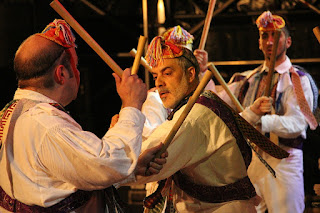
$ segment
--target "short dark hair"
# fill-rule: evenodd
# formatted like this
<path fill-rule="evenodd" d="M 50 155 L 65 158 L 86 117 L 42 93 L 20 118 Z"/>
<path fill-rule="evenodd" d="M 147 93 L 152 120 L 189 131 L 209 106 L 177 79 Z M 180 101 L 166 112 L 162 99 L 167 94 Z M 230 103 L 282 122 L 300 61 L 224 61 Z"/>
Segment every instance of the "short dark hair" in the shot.
<path fill-rule="evenodd" d="M 285 34 L 285 35 L 287 39 L 290 35 L 289 27 L 286 25 L 282 28 L 282 30 Z"/>
<path fill-rule="evenodd" d="M 196 72 L 196 75 L 197 77 L 200 71 L 200 68 L 197 60 L 193 53 L 189 49 L 185 48 L 183 48 L 183 53 L 180 57 L 176 58 L 178 59 L 180 64 L 183 68 L 185 70 L 186 70 L 190 67 L 194 67 Z"/>

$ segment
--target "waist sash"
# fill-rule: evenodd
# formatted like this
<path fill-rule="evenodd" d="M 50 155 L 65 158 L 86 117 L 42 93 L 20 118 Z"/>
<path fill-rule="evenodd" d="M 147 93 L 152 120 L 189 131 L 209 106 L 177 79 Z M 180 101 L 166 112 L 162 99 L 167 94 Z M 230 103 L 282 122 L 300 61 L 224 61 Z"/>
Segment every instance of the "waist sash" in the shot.
<path fill-rule="evenodd" d="M 289 147 L 298 149 L 302 150 L 303 146 L 303 142 L 306 140 L 301 137 L 303 136 L 299 136 L 299 137 L 293 139 L 283 138 L 279 137 L 279 143 Z"/>
<path fill-rule="evenodd" d="M 17 200 L 12 198 L 0 187 L 0 206 L 7 210 L 12 212 L 23 213 L 62 213 L 69 212 L 78 208 L 85 204 L 90 198 L 92 193 L 93 192 L 79 190 L 69 196 L 58 203 L 50 207 L 44 208 L 46 207 L 36 206 L 30 206 L 23 203 Z"/>
<path fill-rule="evenodd" d="M 247 176 L 232 183 L 228 184 L 224 186 L 213 186 L 197 184 L 193 182 L 185 175 L 178 171 L 173 177 L 175 184 L 189 195 L 201 201 L 205 202 L 214 203 L 218 203 L 230 201 L 235 200 L 248 200 L 256 195 L 255 189 Z M 239 148 L 247 168 L 251 161 L 252 152 L 242 135 L 232 115 L 228 111 L 223 104 L 216 100 L 206 97 L 205 92 L 196 102 L 203 105 L 210 109 L 223 120 L 230 130 L 232 134 L 236 139 L 236 142 Z"/>
<path fill-rule="evenodd" d="M 197 184 L 189 180 L 187 176 L 183 174 L 180 171 L 175 174 L 173 179 L 176 185 L 185 192 L 189 195 L 199 200 L 204 202 L 215 203 L 219 203 L 231 201 L 236 200 L 248 200 L 256 195 L 255 189 L 250 180 L 247 176 L 233 183 L 223 186 L 213 186 Z"/>

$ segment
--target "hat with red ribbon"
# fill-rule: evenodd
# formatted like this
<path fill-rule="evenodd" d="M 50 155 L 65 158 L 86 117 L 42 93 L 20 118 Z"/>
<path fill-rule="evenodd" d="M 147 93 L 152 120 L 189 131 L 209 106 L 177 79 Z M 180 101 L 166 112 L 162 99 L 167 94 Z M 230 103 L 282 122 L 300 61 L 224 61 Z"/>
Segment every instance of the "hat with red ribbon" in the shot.
<path fill-rule="evenodd" d="M 75 37 L 71 30 L 70 26 L 63 20 L 61 19 L 56 19 L 48 25 L 46 27 L 41 33 L 37 33 L 36 35 L 43 37 L 52 41 L 66 48 L 76 47 L 75 41 Z"/>
<path fill-rule="evenodd" d="M 171 58 L 175 58 L 181 56 L 183 53 L 183 49 L 184 47 L 179 46 L 175 44 L 170 41 L 166 41 L 163 37 L 159 36 L 156 36 L 150 43 L 148 47 L 148 49 L 146 53 L 146 57 L 145 57 L 148 64 L 152 67 L 156 67 L 158 64 L 163 62 L 163 59 Z"/>
<path fill-rule="evenodd" d="M 271 15 L 273 14 L 269 11 L 266 11 L 260 15 L 256 21 L 256 24 L 260 31 L 269 31 L 283 28 L 285 26 L 285 22 L 283 18 L 277 15 Z"/>
<path fill-rule="evenodd" d="M 169 41 L 172 43 L 174 43 L 176 45 L 185 47 L 191 50 L 192 52 L 192 46 L 194 37 L 192 35 L 179 25 L 176 26 L 171 28 L 166 31 L 163 35 L 164 40 Z"/>

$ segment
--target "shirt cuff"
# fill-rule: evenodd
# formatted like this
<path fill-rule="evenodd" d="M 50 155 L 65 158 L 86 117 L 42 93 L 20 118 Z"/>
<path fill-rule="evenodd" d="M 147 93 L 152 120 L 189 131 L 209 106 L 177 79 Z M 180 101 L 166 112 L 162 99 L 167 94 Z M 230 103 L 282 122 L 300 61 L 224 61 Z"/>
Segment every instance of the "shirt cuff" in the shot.
<path fill-rule="evenodd" d="M 254 125 L 258 123 L 260 121 L 261 117 L 261 116 L 254 113 L 250 108 L 251 107 L 246 107 L 243 112 L 240 113 L 241 116 L 251 124 Z"/>
<path fill-rule="evenodd" d="M 142 128 L 145 121 L 145 117 L 141 111 L 134 107 L 125 107 L 120 111 L 119 115 L 119 119 L 118 122 L 133 121 L 138 125 L 142 125 Z"/>
<path fill-rule="evenodd" d="M 122 186 L 124 186 L 128 184 L 128 183 L 132 183 L 136 182 L 136 177 L 134 173 L 134 172 L 130 174 L 127 178 L 122 181 L 115 184 L 114 183 L 114 187 L 118 189 L 119 188 Z"/>

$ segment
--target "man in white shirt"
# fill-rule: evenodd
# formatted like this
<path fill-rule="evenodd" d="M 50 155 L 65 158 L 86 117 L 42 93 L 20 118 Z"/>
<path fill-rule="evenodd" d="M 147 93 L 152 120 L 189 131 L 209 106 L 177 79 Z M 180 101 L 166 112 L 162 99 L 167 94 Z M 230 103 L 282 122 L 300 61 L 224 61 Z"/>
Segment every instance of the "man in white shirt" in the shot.
<path fill-rule="evenodd" d="M 26 39 L 17 50 L 14 61 L 14 68 L 18 81 L 18 87 L 13 100 L 0 112 L 0 149 L 0 212 L 122 212 L 121 206 L 116 200 L 115 191 L 112 185 L 124 180 L 134 180 L 136 175 L 158 173 L 165 162 L 164 158 L 152 160 L 161 145 L 140 155 L 142 138 L 141 136 L 145 117 L 141 112 L 141 107 L 146 97 L 146 86 L 137 75 L 130 75 L 130 69 L 126 69 L 121 78 L 114 73 L 118 93 L 122 101 L 123 107 L 120 114 L 118 123 L 101 139 L 90 132 L 84 131 L 78 123 L 63 108 L 76 98 L 80 82 L 80 73 L 77 68 L 78 60 L 75 48 L 75 38 L 65 21 L 56 19 L 46 27 L 42 33 L 35 34 Z"/>
<path fill-rule="evenodd" d="M 260 120 L 256 123 L 263 133 L 272 133 L 278 136 L 278 144 L 285 150 L 290 153 L 289 158 L 278 160 L 264 153 L 261 155 L 277 173 L 277 178 L 272 177 L 254 153 L 253 159 L 248 171 L 248 174 L 262 200 L 261 204 L 257 207 L 257 211 L 263 213 L 267 210 L 270 213 L 302 213 L 304 209 L 303 155 L 302 150 L 303 141 L 306 139 L 306 130 L 309 124 L 312 129 L 318 124 L 310 121 L 308 117 L 302 112 L 301 108 L 306 108 L 313 109 L 313 103 L 314 97 L 310 82 L 306 74 L 292 65 L 286 53 L 287 49 L 291 46 L 292 41 L 283 18 L 266 11 L 260 15 L 256 22 L 259 29 L 259 48 L 263 52 L 265 59 L 264 63 L 256 69 L 242 73 L 236 73 L 231 79 L 229 86 L 244 107 L 251 105 L 257 98 L 264 94 L 265 84 L 265 74 L 268 73 L 270 65 L 270 59 L 274 42 L 274 34 L 276 29 L 280 29 L 281 31 L 275 62 L 275 71 L 271 87 L 271 97 L 275 110 L 275 114 L 269 114 L 262 116 Z M 304 107 L 298 103 L 299 95 L 296 90 L 299 85 L 293 82 L 293 77 L 295 74 L 299 74 L 301 89 L 298 89 L 305 98 L 307 102 Z M 230 104 L 234 106 L 227 94 L 222 90 L 216 87 L 220 97 Z"/>
<path fill-rule="evenodd" d="M 164 205 L 163 200 L 159 194 L 169 197 L 167 207 L 171 207 L 170 201 L 178 212 L 255 212 L 254 206 L 259 200 L 247 175 L 247 169 L 251 160 L 251 150 L 247 144 L 245 137 L 241 132 L 242 131 L 237 122 L 246 123 L 246 127 L 255 130 L 258 134 L 258 138 L 269 144 L 274 145 L 247 123 L 236 113 L 229 108 L 216 96 L 212 93 L 207 91 L 201 95 L 184 121 L 168 148 L 169 157 L 163 168 L 158 174 L 147 177 L 137 177 L 137 181 L 132 184 L 138 184 L 156 181 L 160 181 L 159 187 L 164 189 L 156 190 L 155 196 L 148 197 L 145 203 L 149 211 L 161 211 Z M 142 144 L 143 150 L 153 147 L 160 141 L 164 141 L 166 137 L 180 116 L 189 98 L 199 83 L 198 73 L 200 69 L 196 58 L 189 49 L 174 44 L 160 36 L 153 38 L 149 46 L 146 58 L 152 68 L 152 72 L 158 92 L 165 108 L 173 109 L 167 120 L 157 128 Z M 261 113 L 259 109 L 261 103 L 255 102 L 250 110 Z M 235 117 L 240 120 L 235 121 Z M 152 201 L 161 201 L 159 203 Z"/>

